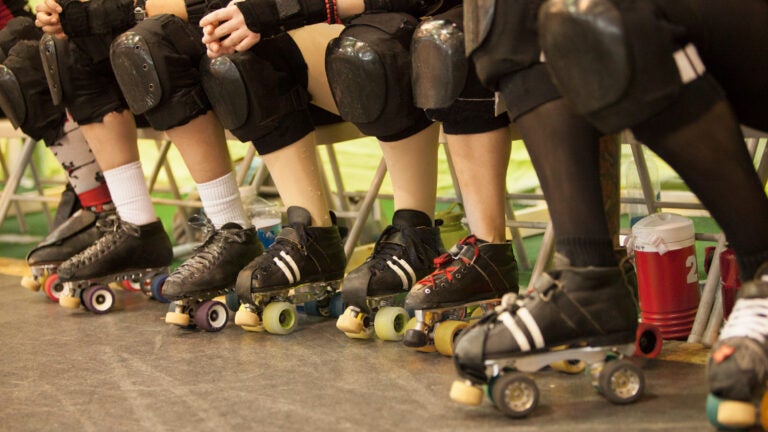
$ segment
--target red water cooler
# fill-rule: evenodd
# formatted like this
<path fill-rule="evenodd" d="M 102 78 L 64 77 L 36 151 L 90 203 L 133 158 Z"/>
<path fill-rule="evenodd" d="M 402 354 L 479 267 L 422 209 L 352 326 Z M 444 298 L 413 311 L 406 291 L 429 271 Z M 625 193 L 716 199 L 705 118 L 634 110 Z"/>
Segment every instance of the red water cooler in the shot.
<path fill-rule="evenodd" d="M 641 321 L 658 327 L 664 339 L 686 339 L 692 328 L 700 298 L 697 262 L 694 244 L 695 234 L 693 223 L 690 219 L 673 213 L 656 213 L 643 218 L 632 227 L 631 247 L 634 251 L 641 316 Z"/>

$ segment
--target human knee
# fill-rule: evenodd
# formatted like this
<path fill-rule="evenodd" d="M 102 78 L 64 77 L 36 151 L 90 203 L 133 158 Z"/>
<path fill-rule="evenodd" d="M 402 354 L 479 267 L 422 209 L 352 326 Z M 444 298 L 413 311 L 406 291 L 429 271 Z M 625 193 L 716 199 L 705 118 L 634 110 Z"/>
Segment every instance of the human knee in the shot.
<path fill-rule="evenodd" d="M 673 103 L 688 84 L 702 79 L 705 69 L 693 44 L 680 45 L 670 24 L 658 17 L 651 3 L 600 0 L 568 2 L 568 8 L 563 0 L 553 0 L 543 6 L 539 15 L 540 39 L 547 66 L 557 87 L 578 113 L 583 115 L 604 132 L 613 133 L 640 123 L 656 115 Z M 695 86 L 704 90 L 709 86 Z"/>
<path fill-rule="evenodd" d="M 364 134 L 386 139 L 405 138 L 430 125 L 422 110 L 414 106 L 411 83 L 411 64 L 409 48 L 417 22 L 411 15 L 395 13 L 364 14 L 353 20 L 338 37 L 330 42 L 326 51 L 326 69 L 331 90 L 341 116 L 344 120 L 354 123 Z"/>
<path fill-rule="evenodd" d="M 130 30 L 118 36 L 110 46 L 110 59 L 113 70 L 128 105 L 135 114 L 144 114 L 152 126 L 159 130 L 166 130 L 186 123 L 209 110 L 210 105 L 204 93 L 199 77 L 198 65 L 204 53 L 204 48 L 194 30 L 189 25 L 178 18 L 170 15 L 162 15 L 144 20 Z"/>

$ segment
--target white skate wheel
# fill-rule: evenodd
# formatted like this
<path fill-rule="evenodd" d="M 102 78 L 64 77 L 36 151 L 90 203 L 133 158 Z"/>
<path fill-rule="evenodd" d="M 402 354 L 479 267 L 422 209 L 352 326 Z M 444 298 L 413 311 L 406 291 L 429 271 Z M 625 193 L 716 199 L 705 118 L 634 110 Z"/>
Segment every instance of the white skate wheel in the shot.
<path fill-rule="evenodd" d="M 472 385 L 462 380 L 457 380 L 452 383 L 450 394 L 450 398 L 454 401 L 463 404 L 473 406 L 480 405 L 483 399 L 483 391 L 481 388 Z"/>
<path fill-rule="evenodd" d="M 402 340 L 409 318 L 407 311 L 403 308 L 399 307 L 383 307 L 375 314 L 374 325 L 375 333 L 379 339 L 389 341 L 397 341 Z"/>
<path fill-rule="evenodd" d="M 24 276 L 21 280 L 20 285 L 21 283 L 21 286 L 31 291 L 35 292 L 39 291 L 41 285 L 35 278 L 28 276 Z"/>
<path fill-rule="evenodd" d="M 77 309 L 80 307 L 81 303 L 80 298 L 76 297 L 63 296 L 59 298 L 59 304 L 63 307 L 69 309 Z"/>
<path fill-rule="evenodd" d="M 178 326 L 185 327 L 189 326 L 190 322 L 190 316 L 185 313 L 181 313 L 173 311 L 166 312 L 165 321 L 168 324 L 173 324 Z"/>
<path fill-rule="evenodd" d="M 349 314 L 345 312 L 345 313 L 339 316 L 337 320 L 336 327 L 343 332 L 347 333 L 358 334 L 363 330 L 364 324 L 362 320 Z"/>

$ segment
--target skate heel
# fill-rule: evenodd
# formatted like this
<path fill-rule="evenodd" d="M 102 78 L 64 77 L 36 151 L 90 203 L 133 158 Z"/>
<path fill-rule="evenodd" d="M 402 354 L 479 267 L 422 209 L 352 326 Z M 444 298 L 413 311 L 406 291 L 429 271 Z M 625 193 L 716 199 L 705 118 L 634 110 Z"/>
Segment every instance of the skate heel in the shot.
<path fill-rule="evenodd" d="M 58 302 L 61 306 L 68 309 L 78 309 L 82 305 L 87 310 L 96 314 L 101 314 L 109 312 L 115 304 L 116 298 L 114 292 L 109 285 L 116 283 L 124 287 L 124 281 L 139 281 L 135 284 L 149 287 L 147 292 L 140 289 L 145 295 L 152 296 L 152 286 L 158 293 L 162 283 L 163 278 L 168 276 L 168 267 L 157 267 L 144 269 L 133 269 L 100 277 L 77 281 L 68 281 L 60 282 L 55 278 L 56 283 L 61 283 L 63 288 Z M 53 276 L 48 281 L 54 281 Z M 46 292 L 49 287 L 46 283 Z"/>

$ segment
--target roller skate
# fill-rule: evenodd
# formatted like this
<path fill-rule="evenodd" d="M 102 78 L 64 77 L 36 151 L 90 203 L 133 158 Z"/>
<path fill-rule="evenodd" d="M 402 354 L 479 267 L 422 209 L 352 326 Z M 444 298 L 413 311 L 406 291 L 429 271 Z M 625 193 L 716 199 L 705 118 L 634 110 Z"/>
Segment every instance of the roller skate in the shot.
<path fill-rule="evenodd" d="M 526 295 L 505 294 L 500 305 L 461 333 L 456 342 L 454 360 L 458 372 L 462 379 L 455 381 L 451 389 L 451 398 L 456 402 L 478 406 L 483 400 L 483 386 L 487 386 L 489 397 L 504 414 L 513 418 L 525 417 L 536 408 L 539 398 L 539 391 L 533 379 L 525 374 L 538 371 L 554 363 L 576 359 L 586 362 L 594 386 L 611 402 L 619 404 L 631 403 L 640 398 L 644 390 L 644 376 L 641 370 L 623 357 L 631 356 L 635 349 L 635 336 L 637 325 L 637 311 L 635 302 L 625 284 L 623 272 L 617 267 L 589 267 L 585 268 L 564 268 L 540 277 Z"/>
<path fill-rule="evenodd" d="M 427 352 L 436 351 L 447 356 L 452 356 L 454 341 L 460 331 L 467 327 L 471 318 L 478 318 L 498 305 L 502 296 L 509 292 L 518 293 L 518 274 L 517 263 L 510 243 L 489 243 L 478 239 L 473 234 L 461 240 L 447 253 L 435 259 L 436 270 L 412 287 L 405 301 L 405 309 L 414 311 L 415 316 L 410 320 L 403 342 L 408 347 Z"/>
<path fill-rule="evenodd" d="M 30 268 L 31 276 L 25 276 L 21 281 L 22 286 L 32 291 L 37 291 L 43 288 L 46 295 L 52 300 L 58 302 L 63 287 L 56 274 L 58 266 L 66 260 L 87 248 L 102 236 L 114 223 L 116 215 L 114 205 L 108 203 L 98 212 L 93 209 L 80 209 L 51 232 L 27 254 L 27 262 Z"/>
<path fill-rule="evenodd" d="M 101 314 L 108 312 L 115 303 L 115 295 L 109 285 L 115 283 L 128 287 L 134 287 L 150 297 L 161 299 L 160 292 L 162 281 L 168 273 L 168 267 L 171 263 L 173 255 L 171 243 L 160 221 L 140 226 L 123 221 L 116 217 L 113 227 L 92 245 L 63 263 L 58 269 L 58 276 L 63 285 L 59 303 L 63 307 L 76 310 L 82 305 L 91 312 Z"/>
<path fill-rule="evenodd" d="M 201 245 L 196 248 L 193 255 L 170 274 L 162 286 L 161 293 L 164 298 L 173 301 L 165 318 L 166 323 L 188 328 L 195 326 L 206 331 L 219 331 L 226 326 L 229 316 L 227 304 L 216 299 L 234 292 L 234 287 L 239 271 L 253 259 L 262 253 L 263 249 L 254 227 L 244 229 L 236 223 L 228 223 L 217 230 L 205 219 L 196 216 L 190 219 L 190 223 L 194 226 L 203 228 L 205 239 Z"/>
<path fill-rule="evenodd" d="M 344 279 L 342 291 L 344 301 L 348 306 L 342 315 L 337 319 L 337 328 L 352 338 L 368 339 L 376 335 L 379 339 L 397 341 L 402 339 L 410 316 L 404 308 L 405 297 L 413 284 L 430 273 L 434 268 L 434 259 L 445 252 L 438 227 L 432 225 L 430 218 L 424 213 L 411 210 L 398 210 L 393 216 L 393 223 L 385 229 L 377 241 L 370 257 L 360 266 L 348 274 Z"/>
<path fill-rule="evenodd" d="M 311 215 L 304 208 L 292 206 L 287 209 L 288 223 L 267 250 L 248 264 L 237 276 L 236 293 L 242 304 L 235 316 L 235 323 L 248 331 L 265 331 L 275 334 L 288 334 L 294 331 L 298 324 L 296 304 L 303 304 L 305 312 L 312 315 L 337 316 L 344 310 L 338 286 L 344 274 L 346 259 L 338 228 L 335 224 L 329 227 L 311 227 Z"/>
<path fill-rule="evenodd" d="M 731 313 L 720 334 L 719 339 L 713 348 L 708 363 L 708 376 L 710 391 L 706 405 L 707 417 L 711 424 L 723 430 L 752 430 L 756 425 L 763 430 L 768 430 L 768 367 L 768 265 L 764 265 L 760 273 L 761 277 L 743 284 L 739 290 L 737 300 Z"/>

